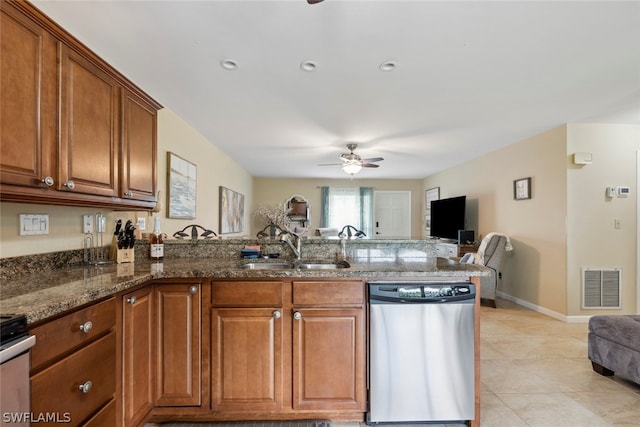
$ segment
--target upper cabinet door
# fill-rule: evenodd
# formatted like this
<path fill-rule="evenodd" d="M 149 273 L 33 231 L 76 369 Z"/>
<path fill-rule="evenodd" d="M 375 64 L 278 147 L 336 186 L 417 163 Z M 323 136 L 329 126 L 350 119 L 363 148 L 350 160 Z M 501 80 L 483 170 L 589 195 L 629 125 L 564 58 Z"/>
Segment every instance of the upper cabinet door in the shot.
<path fill-rule="evenodd" d="M 54 187 L 56 174 L 55 158 L 56 138 L 56 42 L 44 29 L 3 1 L 1 5 L 0 38 L 0 133 L 0 178 L 3 184 L 43 188 Z"/>
<path fill-rule="evenodd" d="M 150 201 L 156 201 L 157 153 L 157 109 L 128 90 L 123 89 L 122 100 L 122 140 L 121 163 L 121 183 L 120 198 Z"/>
<path fill-rule="evenodd" d="M 118 155 L 120 146 L 118 129 L 119 111 L 119 85 L 114 79 L 88 60 L 63 44 L 61 50 L 61 130 L 60 153 L 60 177 L 57 189 L 81 193 L 118 197 Z"/>

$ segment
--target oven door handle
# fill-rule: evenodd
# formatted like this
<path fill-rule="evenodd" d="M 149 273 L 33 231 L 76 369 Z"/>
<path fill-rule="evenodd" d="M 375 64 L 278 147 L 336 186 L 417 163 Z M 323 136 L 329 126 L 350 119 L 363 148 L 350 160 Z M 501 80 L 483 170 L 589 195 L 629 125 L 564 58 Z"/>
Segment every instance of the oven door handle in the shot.
<path fill-rule="evenodd" d="M 36 339 L 36 335 L 32 335 L 19 341 L 7 348 L 0 351 L 0 364 L 4 363 L 17 356 L 27 351 L 35 345 Z"/>

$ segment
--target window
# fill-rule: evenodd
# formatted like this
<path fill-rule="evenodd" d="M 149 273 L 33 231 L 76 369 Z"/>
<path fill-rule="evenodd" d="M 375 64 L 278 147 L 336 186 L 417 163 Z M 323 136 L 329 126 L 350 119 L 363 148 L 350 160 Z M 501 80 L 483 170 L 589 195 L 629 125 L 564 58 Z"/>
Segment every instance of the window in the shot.
<path fill-rule="evenodd" d="M 373 228 L 373 188 L 369 187 L 354 187 L 348 188 L 322 187 L 322 195 L 321 199 L 322 209 L 321 227 L 326 228 L 336 228 L 340 230 L 346 225 L 351 225 L 363 231 L 368 237 L 372 236 Z"/>

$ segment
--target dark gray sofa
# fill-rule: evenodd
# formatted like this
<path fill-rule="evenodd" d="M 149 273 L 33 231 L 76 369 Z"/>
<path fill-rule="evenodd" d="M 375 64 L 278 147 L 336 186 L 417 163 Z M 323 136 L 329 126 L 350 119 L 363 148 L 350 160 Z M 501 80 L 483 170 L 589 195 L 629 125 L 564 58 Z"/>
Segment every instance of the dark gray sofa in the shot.
<path fill-rule="evenodd" d="M 640 384 L 640 315 L 601 315 L 591 317 L 589 321 L 588 348 L 588 356 L 592 363 L 594 371 L 602 375 L 609 376 L 616 374 L 634 382 Z"/>

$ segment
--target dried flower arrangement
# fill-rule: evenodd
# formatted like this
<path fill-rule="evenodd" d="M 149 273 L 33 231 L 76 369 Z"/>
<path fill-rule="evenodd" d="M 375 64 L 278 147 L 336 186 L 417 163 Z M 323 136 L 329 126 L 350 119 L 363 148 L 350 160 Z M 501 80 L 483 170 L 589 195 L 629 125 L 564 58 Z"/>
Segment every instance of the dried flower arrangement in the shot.
<path fill-rule="evenodd" d="M 258 217 L 262 218 L 268 225 L 275 225 L 281 228 L 285 228 L 287 224 L 289 219 L 287 215 L 282 206 L 278 205 L 273 205 L 271 206 L 261 206 L 257 208 L 254 214 Z"/>

